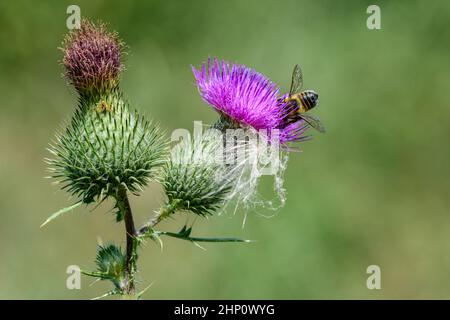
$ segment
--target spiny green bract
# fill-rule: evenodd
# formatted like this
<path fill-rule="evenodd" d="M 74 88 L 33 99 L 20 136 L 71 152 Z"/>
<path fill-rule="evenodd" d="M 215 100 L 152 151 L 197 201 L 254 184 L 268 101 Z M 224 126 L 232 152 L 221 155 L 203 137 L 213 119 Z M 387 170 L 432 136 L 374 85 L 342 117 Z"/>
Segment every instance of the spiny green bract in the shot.
<path fill-rule="evenodd" d="M 235 180 L 236 176 L 232 169 L 228 167 L 220 161 L 222 140 L 212 137 L 205 136 L 202 140 L 184 141 L 173 148 L 171 160 L 164 167 L 164 173 L 162 182 L 168 201 L 168 205 L 173 211 L 182 210 L 189 211 L 202 216 L 211 215 L 224 204 Z"/>
<path fill-rule="evenodd" d="M 52 176 L 64 184 L 63 189 L 67 189 L 72 194 L 81 198 L 84 203 L 90 203 L 99 198 L 110 196 L 116 196 L 118 188 L 122 185 L 132 192 L 136 192 L 146 185 L 149 179 L 155 177 L 157 170 L 165 161 L 165 154 L 166 146 L 159 128 L 147 121 L 135 111 L 131 111 L 119 92 L 115 90 L 108 95 L 96 96 L 80 96 L 79 106 L 65 132 L 57 137 L 57 142 L 50 147 L 50 151 L 55 155 L 54 159 L 48 160 L 51 166 Z"/>
<path fill-rule="evenodd" d="M 104 246 L 99 246 L 98 249 L 96 259 L 96 263 L 100 278 L 105 279 L 112 280 L 116 286 L 116 287 L 120 287 L 120 283 L 125 277 L 125 272 L 126 258 L 120 247 L 111 244 Z"/>

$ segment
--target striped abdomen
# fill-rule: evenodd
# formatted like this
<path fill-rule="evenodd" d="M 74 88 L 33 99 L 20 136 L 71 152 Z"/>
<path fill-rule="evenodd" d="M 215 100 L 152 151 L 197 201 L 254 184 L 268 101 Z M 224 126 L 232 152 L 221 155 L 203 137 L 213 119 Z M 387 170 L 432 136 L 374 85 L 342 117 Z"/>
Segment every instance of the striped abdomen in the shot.
<path fill-rule="evenodd" d="M 299 108 L 298 111 L 301 112 L 305 112 L 315 107 L 318 103 L 318 95 L 315 91 L 311 90 L 308 90 L 292 95 L 287 99 L 290 101 L 296 101 Z"/>

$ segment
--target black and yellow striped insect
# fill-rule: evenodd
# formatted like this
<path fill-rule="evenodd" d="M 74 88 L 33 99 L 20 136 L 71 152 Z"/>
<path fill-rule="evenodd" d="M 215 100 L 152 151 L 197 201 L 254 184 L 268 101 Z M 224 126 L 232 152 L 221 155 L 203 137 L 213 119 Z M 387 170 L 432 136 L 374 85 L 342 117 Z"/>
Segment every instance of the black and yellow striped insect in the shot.
<path fill-rule="evenodd" d="M 288 115 L 287 120 L 288 123 L 292 123 L 302 119 L 310 126 L 322 133 L 325 133 L 325 128 L 321 122 L 320 119 L 312 115 L 305 113 L 308 111 L 318 105 L 318 95 L 314 90 L 309 90 L 301 91 L 303 84 L 303 77 L 301 69 L 297 63 L 294 68 L 293 72 L 292 77 L 291 87 L 289 92 L 289 96 L 284 99 L 284 102 L 290 102 L 292 106 L 292 112 Z"/>

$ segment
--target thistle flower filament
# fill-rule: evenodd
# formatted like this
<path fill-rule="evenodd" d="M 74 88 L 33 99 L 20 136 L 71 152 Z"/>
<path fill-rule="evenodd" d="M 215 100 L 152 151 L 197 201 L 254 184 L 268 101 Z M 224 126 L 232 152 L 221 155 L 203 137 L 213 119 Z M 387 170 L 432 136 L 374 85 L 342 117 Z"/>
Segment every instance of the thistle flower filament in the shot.
<path fill-rule="evenodd" d="M 117 87 L 119 81 L 119 77 L 124 68 L 122 61 L 124 45 L 116 33 L 108 32 L 105 25 L 101 23 L 95 24 L 87 20 L 82 20 L 81 29 L 73 31 L 67 35 L 63 43 L 63 49 L 64 56 L 62 62 L 66 70 L 65 75 L 66 77 L 80 93 L 92 92 L 90 93 L 106 92 Z"/>
<path fill-rule="evenodd" d="M 280 131 L 279 138 L 281 144 L 301 139 L 307 127 L 302 120 L 288 125 L 284 121 L 292 110 L 289 104 L 280 97 L 280 90 L 278 86 L 265 76 L 243 65 L 229 63 L 215 58 L 202 65 L 200 70 L 192 67 L 200 95 L 204 101 L 211 105 L 221 116 L 223 121 L 244 127 L 251 127 L 256 130 L 264 129 Z"/>

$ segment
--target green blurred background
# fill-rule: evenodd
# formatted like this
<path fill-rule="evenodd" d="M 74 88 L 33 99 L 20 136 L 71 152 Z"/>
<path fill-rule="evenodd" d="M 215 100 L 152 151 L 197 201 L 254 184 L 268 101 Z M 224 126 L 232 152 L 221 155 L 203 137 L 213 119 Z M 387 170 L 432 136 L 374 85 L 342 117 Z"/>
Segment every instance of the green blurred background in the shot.
<path fill-rule="evenodd" d="M 241 228 L 244 212 L 196 220 L 195 234 L 210 236 L 236 236 L 259 240 L 251 244 L 210 244 L 204 251 L 187 242 L 166 239 L 164 253 L 151 241 L 143 250 L 140 259 L 141 286 L 154 282 L 145 299 L 248 298 L 365 298 L 450 298 L 450 173 L 448 139 L 450 135 L 450 96 L 449 39 L 450 3 L 446 1 L 237 1 L 53 1 L 2 1 L 0 8 L 0 298 L 41 298 L 74 299 L 91 298 L 106 292 L 110 284 L 100 283 L 90 286 L 92 279 L 82 278 L 82 290 L 66 290 L 66 267 L 73 264 L 92 269 L 97 238 L 124 244 L 123 225 L 114 223 L 110 202 L 92 212 L 81 208 L 40 230 L 39 225 L 51 213 L 74 201 L 47 180 L 43 158 L 49 155 L 46 149 L 55 132 L 74 110 L 77 96 L 61 76 L 59 46 L 66 31 L 66 9 L 69 4 L 78 4 L 84 17 L 105 20 L 130 46 L 122 86 L 133 106 L 157 120 L 170 132 L 176 128 L 192 129 L 194 119 L 212 123 L 217 115 L 199 99 L 189 65 L 198 65 L 210 55 L 252 66 L 288 90 L 291 70 L 295 63 L 302 64 L 306 87 L 319 91 L 321 106 L 313 112 L 322 118 L 329 131 L 302 145 L 303 152 L 291 155 L 285 180 L 288 196 L 286 206 L 269 219 L 257 215 L 271 213 L 261 208 L 250 212 L 245 228 Z M 137 222 L 141 224 L 164 199 L 158 185 L 151 185 L 141 197 L 132 199 Z M 366 29 L 367 6 L 373 2 L 381 7 L 382 30 Z M 366 268 L 373 264 L 381 266 L 382 290 L 368 290 Z M 187 220 L 180 214 L 177 220 L 163 224 L 166 229 L 175 230 Z M 263 192 L 271 188 L 271 179 L 264 179 Z"/>

